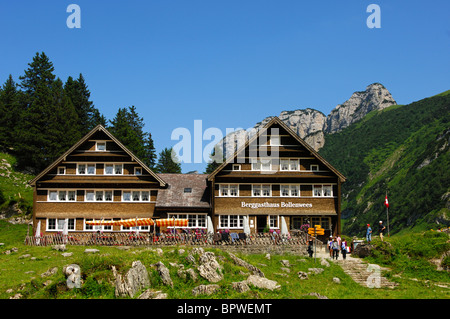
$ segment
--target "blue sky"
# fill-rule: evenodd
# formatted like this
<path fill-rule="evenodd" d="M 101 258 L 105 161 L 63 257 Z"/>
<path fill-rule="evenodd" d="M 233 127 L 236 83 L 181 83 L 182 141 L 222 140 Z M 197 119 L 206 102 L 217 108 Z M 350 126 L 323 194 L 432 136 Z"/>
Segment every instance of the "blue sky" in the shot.
<path fill-rule="evenodd" d="M 312 107 L 328 115 L 334 107 L 348 99 L 354 91 L 360 91 L 373 82 L 380 82 L 388 89 L 399 104 L 406 104 L 450 89 L 450 4 L 449 0 L 419 1 L 380 0 L 314 1 L 287 0 L 269 1 L 202 0 L 116 1 L 47 0 L 43 1 L 1 1 L 0 6 L 0 27 L 2 31 L 0 57 L 0 84 L 4 83 L 10 73 L 17 82 L 36 52 L 45 52 L 54 64 L 55 74 L 64 81 L 70 76 L 76 77 L 82 72 L 90 89 L 92 101 L 108 119 L 112 119 L 119 108 L 134 105 L 145 121 L 147 130 L 152 134 L 158 152 L 177 143 L 171 140 L 171 132 L 179 126 L 193 131 L 194 120 L 202 120 L 203 128 L 216 127 L 225 132 L 226 128 L 249 128 L 269 115 L 278 115 L 281 111 Z M 81 29 L 71 29 L 66 26 L 67 6 L 73 3 L 81 7 Z M 367 5 L 378 4 L 381 10 L 381 29 L 367 28 Z M 182 164 L 183 171 L 204 170 L 205 164 Z"/>

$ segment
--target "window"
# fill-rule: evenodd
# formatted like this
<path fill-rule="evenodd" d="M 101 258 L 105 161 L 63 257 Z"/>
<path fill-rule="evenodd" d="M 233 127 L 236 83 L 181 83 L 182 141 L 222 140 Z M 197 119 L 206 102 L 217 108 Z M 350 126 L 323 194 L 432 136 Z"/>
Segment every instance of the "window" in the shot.
<path fill-rule="evenodd" d="M 184 219 L 188 219 L 188 228 L 206 228 L 206 214 L 170 214 L 169 212 L 168 217 L 169 218 Z M 168 227 L 171 228 L 173 227 Z"/>
<path fill-rule="evenodd" d="M 313 196 L 316 197 L 333 197 L 332 186 L 333 185 L 313 185 Z"/>
<path fill-rule="evenodd" d="M 69 231 L 75 230 L 75 219 L 62 219 L 51 218 L 47 219 L 47 231 L 63 231 L 64 229 L 65 224 L 67 221 L 67 227 Z"/>
<path fill-rule="evenodd" d="M 220 184 L 219 187 L 219 196 L 224 197 L 235 197 L 239 196 L 239 189 L 238 185 L 222 184 Z"/>
<path fill-rule="evenodd" d="M 219 222 L 219 228 L 227 228 L 236 229 L 243 228 L 243 216 L 239 215 L 220 215 Z"/>
<path fill-rule="evenodd" d="M 86 164 L 78 164 L 77 167 L 77 174 L 84 175 L 82 174 L 86 174 Z"/>
<path fill-rule="evenodd" d="M 102 191 L 95 191 L 95 200 L 98 201 L 103 201 L 104 196 L 104 192 Z"/>
<path fill-rule="evenodd" d="M 332 186 L 330 185 L 323 185 L 323 196 L 326 197 L 331 197 L 332 195 Z"/>
<path fill-rule="evenodd" d="M 85 223 L 84 224 L 84 230 L 87 231 L 111 231 L 113 230 L 113 226 L 109 225 L 89 225 Z M 85 221 L 91 221 L 94 219 L 85 219 Z M 112 219 L 104 219 L 104 221 L 109 221 Z"/>
<path fill-rule="evenodd" d="M 300 196 L 299 187 L 299 185 L 280 185 L 280 196 L 285 197 L 296 197 Z"/>
<path fill-rule="evenodd" d="M 270 171 L 271 169 L 271 161 L 270 159 L 266 159 L 258 160 L 252 159 L 252 170 L 255 171 Z"/>
<path fill-rule="evenodd" d="M 123 169 L 123 164 L 114 164 L 114 174 L 118 175 L 122 175 Z"/>
<path fill-rule="evenodd" d="M 144 191 L 136 190 L 132 190 L 130 191 L 123 191 L 122 194 L 122 201 L 127 202 L 146 202 L 150 201 L 150 191 L 146 190 Z"/>
<path fill-rule="evenodd" d="M 57 174 L 60 175 L 65 175 L 66 173 L 66 168 L 65 166 L 61 166 L 57 168 Z"/>
<path fill-rule="evenodd" d="M 299 165 L 299 159 L 284 159 L 280 160 L 280 170 L 283 171 L 298 171 L 300 166 Z"/>
<path fill-rule="evenodd" d="M 149 194 L 151 193 L 148 191 L 142 191 L 141 194 L 141 200 L 144 201 L 149 201 L 150 199 Z"/>
<path fill-rule="evenodd" d="M 96 173 L 96 164 L 92 163 L 94 164 L 77 164 L 77 174 L 80 175 L 86 175 L 84 174 L 95 175 Z"/>
<path fill-rule="evenodd" d="M 310 165 L 310 170 L 313 171 L 319 171 L 319 165 Z"/>
<path fill-rule="evenodd" d="M 252 185 L 252 196 L 256 197 L 260 197 L 261 195 L 261 186 L 259 185 Z"/>
<path fill-rule="evenodd" d="M 105 191 L 105 201 L 113 201 L 113 195 L 112 191 Z"/>
<path fill-rule="evenodd" d="M 192 188 L 184 188 L 184 193 L 192 193 Z"/>
<path fill-rule="evenodd" d="M 62 201 L 60 202 L 69 201 L 76 201 L 76 191 L 72 190 L 68 191 L 69 190 L 49 190 L 48 193 L 48 201 Z"/>
<path fill-rule="evenodd" d="M 233 164 L 232 166 L 232 170 L 235 171 L 240 171 L 241 169 L 241 165 L 237 164 Z"/>
<path fill-rule="evenodd" d="M 114 173 L 114 165 L 112 164 L 105 164 L 105 167 L 104 174 L 109 175 L 115 174 Z"/>
<path fill-rule="evenodd" d="M 94 175 L 96 171 L 96 165 L 94 164 L 87 164 L 87 174 Z"/>
<path fill-rule="evenodd" d="M 66 191 L 59 191 L 58 194 L 58 200 L 61 201 L 66 201 L 66 197 L 67 193 Z"/>
<path fill-rule="evenodd" d="M 68 201 L 76 201 L 76 191 L 68 191 Z"/>
<path fill-rule="evenodd" d="M 272 196 L 271 193 L 271 185 L 252 185 L 252 196 L 255 197 L 268 197 Z"/>
<path fill-rule="evenodd" d="M 134 175 L 142 175 L 142 168 L 140 167 L 135 167 L 134 170 Z"/>
<path fill-rule="evenodd" d="M 85 193 L 85 201 L 95 201 L 95 192 L 92 190 L 86 190 Z"/>
<path fill-rule="evenodd" d="M 269 218 L 269 224 L 270 228 L 279 228 L 278 225 L 279 216 L 274 215 L 270 215 Z"/>
<path fill-rule="evenodd" d="M 322 185 L 314 185 L 313 188 L 313 195 L 314 197 L 318 197 L 322 196 Z"/>
<path fill-rule="evenodd" d="M 123 164 L 117 164 L 107 163 L 109 164 L 105 164 L 104 174 L 107 175 L 122 175 L 123 173 Z M 135 170 L 135 173 L 137 176 L 136 172 Z"/>
<path fill-rule="evenodd" d="M 129 191 L 123 191 L 122 194 L 122 201 L 131 201 L 131 192 Z"/>
<path fill-rule="evenodd" d="M 100 142 L 96 142 L 96 151 L 106 151 L 106 142 L 102 141 L 98 141 Z"/>

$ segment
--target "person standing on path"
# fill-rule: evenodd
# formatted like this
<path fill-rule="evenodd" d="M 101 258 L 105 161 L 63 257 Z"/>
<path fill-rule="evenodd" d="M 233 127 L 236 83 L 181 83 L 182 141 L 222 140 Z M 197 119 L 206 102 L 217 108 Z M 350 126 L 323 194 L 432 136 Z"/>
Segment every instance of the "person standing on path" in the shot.
<path fill-rule="evenodd" d="M 369 245 L 371 241 L 372 230 L 369 223 L 368 225 L 367 223 L 366 239 L 368 243 Z"/>
<path fill-rule="evenodd" d="M 386 228 L 383 224 L 383 222 L 381 221 L 379 221 L 379 228 L 381 242 L 382 240 L 383 242 L 384 232 Z"/>
<path fill-rule="evenodd" d="M 333 258 L 332 256 L 333 260 L 335 257 L 337 261 L 338 258 L 339 252 L 339 245 L 336 238 L 334 238 L 331 245 L 333 253 Z"/>
<path fill-rule="evenodd" d="M 344 239 L 342 242 L 342 243 L 341 247 L 342 251 L 343 260 L 346 260 L 347 248 L 347 241 Z"/>
<path fill-rule="evenodd" d="M 329 251 L 330 257 L 331 259 L 332 257 L 332 249 L 331 245 L 333 240 L 332 241 L 332 236 L 330 236 L 327 242 L 327 247 Z"/>

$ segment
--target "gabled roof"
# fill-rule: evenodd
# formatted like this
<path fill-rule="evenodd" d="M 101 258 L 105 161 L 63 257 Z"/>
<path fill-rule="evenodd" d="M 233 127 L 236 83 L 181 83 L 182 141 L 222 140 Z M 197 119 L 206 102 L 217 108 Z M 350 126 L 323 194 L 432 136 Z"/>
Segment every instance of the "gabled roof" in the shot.
<path fill-rule="evenodd" d="M 101 125 L 98 125 L 94 128 L 81 139 L 62 155 L 33 179 L 28 183 L 31 185 L 35 185 L 36 182 L 65 159 L 68 156 L 97 132 L 102 131 L 112 140 L 125 152 L 135 161 L 140 165 L 152 176 L 159 182 L 161 187 L 165 187 L 167 183 L 156 174 L 127 148 L 117 139 L 105 128 Z"/>
<path fill-rule="evenodd" d="M 257 134 L 255 134 L 252 138 L 248 139 L 244 145 L 234 152 L 234 154 L 229 157 L 218 167 L 213 172 L 208 175 L 208 181 L 212 181 L 217 174 L 228 164 L 233 162 L 237 155 L 243 151 L 254 141 L 261 135 L 266 132 L 269 128 L 275 124 L 279 125 L 289 134 L 294 138 L 325 166 L 338 176 L 341 182 L 345 182 L 346 178 L 336 169 L 330 164 L 320 155 L 307 143 L 296 134 L 293 130 L 277 117 L 275 116 L 262 128 L 258 130 Z"/>
<path fill-rule="evenodd" d="M 206 178 L 207 178 L 207 174 L 181 174 L 166 173 L 162 174 L 158 174 L 169 184 L 167 188 L 158 189 L 158 193 L 155 207 L 158 208 L 174 207 L 183 208 L 210 208 L 210 201 L 209 190 Z M 189 189 L 190 192 L 186 192 L 185 189 Z"/>

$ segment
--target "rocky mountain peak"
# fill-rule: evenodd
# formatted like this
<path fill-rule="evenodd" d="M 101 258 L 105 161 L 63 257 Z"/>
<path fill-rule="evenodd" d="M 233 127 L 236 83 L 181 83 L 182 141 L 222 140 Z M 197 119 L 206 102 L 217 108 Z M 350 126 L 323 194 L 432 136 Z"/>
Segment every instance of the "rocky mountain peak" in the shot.
<path fill-rule="evenodd" d="M 325 139 L 323 135 L 335 133 L 362 119 L 366 114 L 375 109 L 381 110 L 392 105 L 397 104 L 388 90 L 381 83 L 372 83 L 366 87 L 365 91 L 355 91 L 348 100 L 343 103 L 336 106 L 328 116 L 319 111 L 312 108 L 300 109 L 289 111 L 282 111 L 278 117 L 296 133 L 316 150 L 318 150 L 324 146 Z M 224 139 L 223 143 L 225 150 L 227 144 L 235 145 L 237 140 L 246 134 L 250 137 L 256 130 L 249 132 L 241 130 L 228 135 L 228 144 Z M 274 117 L 270 115 L 255 125 L 255 129 L 261 128 Z M 227 149 L 226 155 L 231 155 L 235 150 L 235 146 Z"/>
<path fill-rule="evenodd" d="M 388 90 L 380 83 L 373 83 L 366 87 L 366 91 L 360 91 L 354 92 L 350 98 L 342 104 L 337 105 L 328 116 L 324 131 L 327 133 L 334 133 L 339 131 L 353 123 L 360 120 L 369 112 L 376 109 L 380 110 L 393 105 L 397 104 Z"/>

